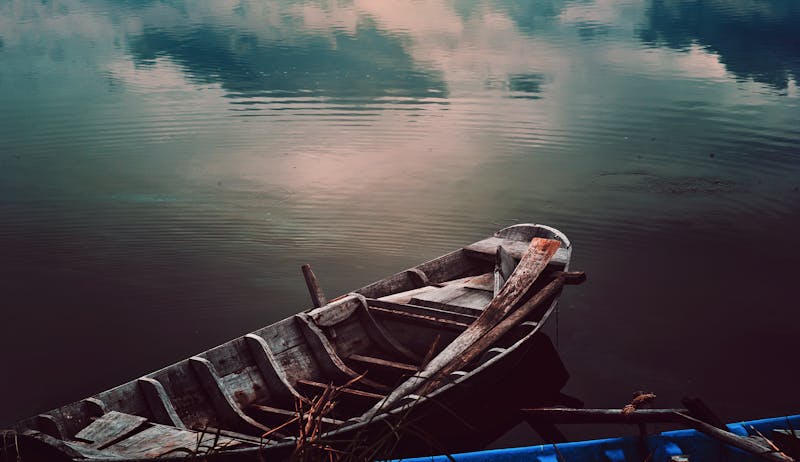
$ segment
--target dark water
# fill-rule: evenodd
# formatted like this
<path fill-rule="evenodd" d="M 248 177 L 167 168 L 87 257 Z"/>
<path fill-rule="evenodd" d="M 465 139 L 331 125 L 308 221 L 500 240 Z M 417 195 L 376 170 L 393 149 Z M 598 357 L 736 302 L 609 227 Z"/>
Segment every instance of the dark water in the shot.
<path fill-rule="evenodd" d="M 246 1 L 0 0 L 0 345 L 4 372 L 0 376 L 0 425 L 96 392 L 292 314 L 308 304 L 299 266 L 311 262 L 329 295 L 350 290 L 518 222 L 544 222 L 565 231 L 575 244 L 574 267 L 588 271 L 588 283 L 568 290 L 550 331 L 572 376 L 567 390 L 593 407 L 620 407 L 639 389 L 656 391 L 660 406 L 677 406 L 682 395 L 701 395 L 727 421 L 800 412 L 797 363 L 800 206 L 800 112 L 797 81 L 800 70 L 800 4 L 794 0 L 517 1 L 513 0 L 264 2 Z"/>

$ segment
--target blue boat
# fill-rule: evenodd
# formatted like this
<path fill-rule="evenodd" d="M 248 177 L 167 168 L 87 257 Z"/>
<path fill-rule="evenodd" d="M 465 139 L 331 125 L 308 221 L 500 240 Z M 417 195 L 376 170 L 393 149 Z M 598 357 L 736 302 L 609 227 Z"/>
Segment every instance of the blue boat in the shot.
<path fill-rule="evenodd" d="M 524 447 L 490 450 L 450 455 L 431 456 L 407 459 L 402 462 L 449 462 L 453 460 L 460 462 L 615 462 L 631 461 L 670 462 L 690 461 L 697 462 L 714 462 L 718 461 L 737 462 L 763 460 L 761 457 L 724 444 L 696 430 L 674 430 L 649 436 L 646 440 L 648 454 L 642 454 L 639 437 L 633 436 Z M 733 423 L 727 426 L 729 432 L 742 437 L 760 434 L 772 439 L 776 436 L 775 430 L 800 433 L 800 414 L 789 416 L 771 418 Z"/>

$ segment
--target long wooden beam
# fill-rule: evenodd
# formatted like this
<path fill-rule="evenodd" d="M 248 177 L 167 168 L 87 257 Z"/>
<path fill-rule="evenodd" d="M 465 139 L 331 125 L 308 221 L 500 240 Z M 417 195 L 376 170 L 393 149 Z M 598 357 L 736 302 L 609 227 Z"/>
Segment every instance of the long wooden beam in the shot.
<path fill-rule="evenodd" d="M 301 267 L 309 292 L 313 304 L 315 308 L 321 307 L 327 303 L 326 298 L 311 268 L 309 264 L 303 264 Z"/>
<path fill-rule="evenodd" d="M 627 413 L 619 409 L 588 409 L 556 408 L 543 408 L 521 409 L 527 421 L 561 424 L 566 423 L 583 424 L 606 423 L 621 423 L 626 424 L 683 422 L 683 418 L 677 415 L 676 412 L 687 413 L 687 409 L 642 409 Z"/>

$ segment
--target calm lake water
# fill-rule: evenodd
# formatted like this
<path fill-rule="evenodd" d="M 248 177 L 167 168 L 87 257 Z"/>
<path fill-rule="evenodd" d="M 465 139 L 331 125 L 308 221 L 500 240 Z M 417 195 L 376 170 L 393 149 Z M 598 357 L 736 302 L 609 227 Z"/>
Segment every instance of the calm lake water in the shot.
<path fill-rule="evenodd" d="M 794 0 L 630 0 L 268 1 L 0 0 L 0 345 L 4 372 L 0 374 L 0 425 L 113 386 L 284 317 L 310 305 L 299 267 L 310 262 L 328 294 L 343 293 L 519 222 L 540 222 L 562 229 L 574 241 L 574 268 L 588 271 L 589 282 L 567 290 L 549 330 L 572 377 L 566 390 L 593 407 L 622 407 L 635 390 L 652 390 L 663 407 L 679 406 L 682 395 L 702 396 L 726 421 L 800 412 L 797 360 L 800 257 L 800 34 L 800 3 Z"/>

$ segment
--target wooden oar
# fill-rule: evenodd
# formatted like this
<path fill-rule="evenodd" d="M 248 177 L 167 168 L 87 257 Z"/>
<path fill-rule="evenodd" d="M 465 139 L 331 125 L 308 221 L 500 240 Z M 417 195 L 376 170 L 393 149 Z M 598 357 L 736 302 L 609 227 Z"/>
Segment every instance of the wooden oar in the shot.
<path fill-rule="evenodd" d="M 559 292 L 565 283 L 577 284 L 585 280 L 585 272 L 558 272 L 554 279 L 521 306 L 510 313 L 507 317 L 497 324 L 454 358 L 437 372 L 435 377 L 419 388 L 417 394 L 424 395 L 438 387 L 442 379 L 452 372 L 459 370 L 471 362 L 498 340 L 526 318 L 536 309 Z"/>
<path fill-rule="evenodd" d="M 369 420 L 382 411 L 393 408 L 401 398 L 412 393 L 428 380 L 437 377 L 439 372 L 499 323 L 527 294 L 535 281 L 545 268 L 560 246 L 560 241 L 538 238 L 534 238 L 515 269 L 500 291 L 474 322 L 452 342 L 427 364 L 423 370 L 400 385 L 383 400 L 374 406 L 361 416 L 359 420 Z"/>
<path fill-rule="evenodd" d="M 520 409 L 525 416 L 527 422 L 560 424 L 564 423 L 585 424 L 608 423 L 632 424 L 643 423 L 668 423 L 683 422 L 683 418 L 675 413 L 687 413 L 688 409 L 638 409 L 631 412 L 624 412 L 620 409 L 584 409 L 547 407 L 547 408 Z"/>

